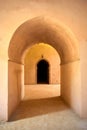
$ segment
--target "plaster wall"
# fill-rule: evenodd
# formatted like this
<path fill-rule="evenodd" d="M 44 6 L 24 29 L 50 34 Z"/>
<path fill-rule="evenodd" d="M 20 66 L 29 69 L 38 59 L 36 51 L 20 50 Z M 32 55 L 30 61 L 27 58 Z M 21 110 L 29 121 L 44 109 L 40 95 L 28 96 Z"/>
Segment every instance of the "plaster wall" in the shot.
<path fill-rule="evenodd" d="M 82 116 L 81 109 L 82 111 L 82 101 L 81 103 L 82 97 L 82 93 L 81 82 L 81 78 L 80 65 L 80 61 L 74 61 L 76 62 L 72 62 L 67 64 L 61 65 L 61 71 L 62 75 L 61 80 L 61 95 L 65 102 L 69 104 L 68 105 L 74 109 L 79 115 L 80 116 Z"/>
<path fill-rule="evenodd" d="M 80 47 L 81 52 L 80 56 L 81 54 L 81 78 L 82 80 L 81 79 L 82 93 L 82 99 L 81 97 L 82 103 L 82 117 L 87 117 L 87 41 L 83 41 L 83 42 Z"/>
<path fill-rule="evenodd" d="M 7 104 L 8 100 L 8 86 L 7 88 L 8 82 L 7 78 L 8 74 L 8 67 L 7 60 L 6 62 L 3 58 L 1 59 L 0 57 L 0 69 L 1 67 L 0 72 L 0 121 L 6 121 L 8 118 L 8 102 Z"/>
<path fill-rule="evenodd" d="M 23 86 L 24 88 L 24 81 L 23 83 L 24 79 L 24 76 L 23 78 L 24 75 L 23 76 L 24 71 L 24 66 L 20 64 L 10 61 L 8 61 L 8 72 L 9 70 L 8 81 L 9 81 L 8 84 L 9 88 L 8 89 L 8 118 L 9 118 L 16 108 L 23 97 L 24 95 L 24 91 L 23 93 L 24 89 Z"/>
<path fill-rule="evenodd" d="M 33 84 L 37 84 L 37 64 L 40 60 L 45 59 L 49 64 L 49 84 L 59 84 L 60 82 L 60 60 L 59 56 L 57 52 L 54 48 L 49 45 L 42 43 L 38 44 L 37 44 L 30 48 L 27 53 L 25 57 L 24 64 L 24 73 L 25 81 L 25 85 Z"/>
<path fill-rule="evenodd" d="M 82 98 L 81 100 L 84 108 L 82 110 L 83 116 L 86 116 L 87 114 L 87 107 L 86 102 L 87 96 L 86 91 L 87 93 L 87 87 L 86 83 L 87 79 L 86 70 L 86 56 L 87 48 L 86 44 L 87 38 L 87 1 L 85 0 L 47 0 L 24 0 L 14 0 L 16 1 L 8 0 L 1 0 L 0 5 L 0 31 L 1 29 L 0 34 L 0 120 L 2 119 L 6 120 L 7 118 L 7 108 L 8 100 L 6 97 L 8 96 L 7 92 L 8 84 L 8 49 L 10 40 L 14 32 L 18 27 L 20 25 L 27 20 L 31 19 L 35 17 L 41 16 L 45 16 L 51 18 L 55 21 L 59 21 L 62 23 L 64 23 L 64 25 L 70 28 L 76 37 L 80 46 L 81 46 L 80 50 L 81 54 L 81 60 L 80 58 L 81 66 L 81 70 L 80 68 L 81 74 L 81 86 L 82 90 L 81 92 L 83 100 Z"/>

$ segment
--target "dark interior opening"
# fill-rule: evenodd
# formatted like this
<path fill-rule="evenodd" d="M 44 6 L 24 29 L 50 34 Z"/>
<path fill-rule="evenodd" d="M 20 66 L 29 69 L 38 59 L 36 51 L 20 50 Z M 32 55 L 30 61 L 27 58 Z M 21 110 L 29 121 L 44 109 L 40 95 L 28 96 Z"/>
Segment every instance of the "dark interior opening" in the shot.
<path fill-rule="evenodd" d="M 47 61 L 43 60 L 42 60 L 38 62 L 37 67 L 37 83 L 40 84 L 49 84 L 49 65 Z"/>

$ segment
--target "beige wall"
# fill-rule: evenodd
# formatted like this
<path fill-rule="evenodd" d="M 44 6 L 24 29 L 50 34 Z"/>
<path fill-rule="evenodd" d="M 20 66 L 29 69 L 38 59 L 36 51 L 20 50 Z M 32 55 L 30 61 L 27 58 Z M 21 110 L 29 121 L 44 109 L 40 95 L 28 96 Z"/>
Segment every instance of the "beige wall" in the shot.
<path fill-rule="evenodd" d="M 81 86 L 82 92 L 81 90 L 82 101 L 81 99 L 83 108 L 82 109 L 83 117 L 87 117 L 87 107 L 86 103 L 87 95 L 87 87 L 86 83 L 87 79 L 86 71 L 87 57 L 86 59 L 87 51 L 87 1 L 85 0 L 47 0 L 25 0 L 27 1 L 21 0 L 14 0 L 16 1 L 8 0 L 1 0 L 0 7 L 0 17 L 1 21 L 0 22 L 0 120 L 6 120 L 7 118 L 7 109 L 8 99 L 4 97 L 8 97 L 8 91 L 7 93 L 8 85 L 8 49 L 10 40 L 14 32 L 18 27 L 20 25 L 27 20 L 31 19 L 35 17 L 41 16 L 48 17 L 54 20 L 55 21 L 62 23 L 70 29 L 71 29 L 73 33 L 76 37 L 80 46 L 80 52 L 81 52 L 80 56 L 81 70 L 80 68 L 81 74 Z"/>
<path fill-rule="evenodd" d="M 40 43 L 41 44 L 37 44 L 30 48 L 25 57 L 24 64 L 24 73 L 25 81 L 25 85 L 32 84 L 37 84 L 37 64 L 40 60 L 45 59 L 49 64 L 49 83 L 52 84 L 59 84 L 60 82 L 60 59 L 58 54 L 56 50 L 52 47 L 46 44 Z M 43 54 L 43 59 L 42 57 Z"/>
<path fill-rule="evenodd" d="M 24 71 L 23 66 L 24 68 L 24 66 L 20 64 L 14 63 L 16 62 L 8 61 L 8 73 L 9 71 L 8 75 L 9 73 L 8 78 L 8 119 L 14 111 L 21 100 L 23 98 L 24 94 L 23 95 L 24 91 L 23 93 L 24 89 L 23 91 L 24 87 L 24 81 L 23 83 L 24 79 L 23 75 Z"/>
<path fill-rule="evenodd" d="M 81 98 L 82 102 L 82 117 L 86 117 L 87 119 L 87 40 L 85 43 L 84 40 L 80 47 L 81 53 L 80 52 L 81 60 L 81 79 L 82 93 L 81 91 L 82 95 L 82 100 Z"/>
<path fill-rule="evenodd" d="M 81 101 L 82 97 L 81 93 L 82 95 L 81 90 L 82 92 L 81 83 L 81 78 L 80 65 L 80 61 L 75 61 L 70 63 L 62 65 L 61 66 L 61 95 L 65 102 L 69 104 L 68 105 L 74 109 L 74 111 L 75 111 L 80 115 L 78 116 L 82 116 L 81 109 L 82 111 L 82 105 Z"/>
<path fill-rule="evenodd" d="M 8 118 L 8 103 L 7 105 L 8 99 L 8 82 L 7 78 L 8 74 L 8 62 L 4 60 L 4 58 L 1 59 L 0 57 L 0 69 L 1 67 L 0 72 L 0 121 L 4 121 L 2 120 L 6 121 Z"/>

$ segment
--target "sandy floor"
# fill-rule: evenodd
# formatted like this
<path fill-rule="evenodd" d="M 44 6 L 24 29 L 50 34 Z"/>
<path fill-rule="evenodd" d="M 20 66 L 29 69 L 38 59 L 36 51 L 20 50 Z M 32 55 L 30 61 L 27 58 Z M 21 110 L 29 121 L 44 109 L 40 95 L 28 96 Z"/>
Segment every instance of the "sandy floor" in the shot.
<path fill-rule="evenodd" d="M 35 88 L 31 88 L 33 95 L 31 93 L 32 97 L 28 100 L 27 100 L 30 96 L 25 97 L 25 101 L 24 99 L 19 105 L 15 112 L 10 119 L 10 121 L 8 122 L 1 122 L 0 125 L 0 130 L 87 130 L 87 119 L 82 119 L 77 116 L 62 100 L 62 99 L 55 94 L 55 97 L 49 97 L 43 98 L 44 94 L 43 93 L 40 99 L 35 99 L 36 93 L 38 93 L 38 90 L 39 89 L 35 90 L 33 89 Z M 45 91 L 47 90 L 42 89 Z M 43 92 L 39 91 L 41 93 Z M 49 89 L 51 88 L 50 86 Z M 46 93 L 45 95 L 47 95 Z M 53 94 L 53 91 L 52 92 Z"/>

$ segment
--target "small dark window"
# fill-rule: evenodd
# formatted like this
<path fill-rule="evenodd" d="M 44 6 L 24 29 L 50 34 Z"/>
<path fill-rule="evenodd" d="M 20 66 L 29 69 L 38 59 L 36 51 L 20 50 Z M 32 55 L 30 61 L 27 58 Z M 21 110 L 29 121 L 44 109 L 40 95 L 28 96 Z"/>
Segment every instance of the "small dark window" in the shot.
<path fill-rule="evenodd" d="M 37 67 L 37 83 L 40 84 L 49 84 L 49 65 L 47 61 L 43 60 L 42 60 L 38 62 Z"/>

